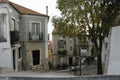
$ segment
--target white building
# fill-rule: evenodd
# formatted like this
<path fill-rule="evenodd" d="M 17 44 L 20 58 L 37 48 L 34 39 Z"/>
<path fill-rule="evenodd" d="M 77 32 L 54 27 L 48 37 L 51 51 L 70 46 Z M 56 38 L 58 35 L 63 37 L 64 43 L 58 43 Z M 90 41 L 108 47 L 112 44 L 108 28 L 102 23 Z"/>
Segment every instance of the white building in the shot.
<path fill-rule="evenodd" d="M 12 49 L 10 43 L 10 36 L 9 32 L 10 30 L 8 26 L 10 25 L 8 20 L 9 18 L 9 14 L 8 16 L 9 12 L 9 11 L 6 6 L 1 6 L 1 2 L 0 5 L 0 66 L 2 73 L 4 69 L 5 71 L 9 70 L 13 70 L 12 58 L 11 51 L 12 53 Z"/>
<path fill-rule="evenodd" d="M 107 69 L 107 73 L 105 74 L 112 75 L 120 75 L 120 70 L 119 72 L 120 68 L 120 26 L 114 26 L 116 27 L 112 27 L 111 32 L 110 40 L 109 49 L 109 55 L 107 56 L 107 60 L 108 60 L 106 64 L 107 64 L 107 68 L 105 69 Z"/>
<path fill-rule="evenodd" d="M 1 72 L 10 71 L 28 70 L 37 70 L 35 71 L 42 70 L 48 70 L 48 60 L 47 62 L 48 56 L 48 32 L 47 34 L 48 28 L 48 22 L 49 16 L 45 14 L 42 14 L 32 10 L 19 5 L 14 3 L 7 0 L 0 0 L 0 70 Z"/>

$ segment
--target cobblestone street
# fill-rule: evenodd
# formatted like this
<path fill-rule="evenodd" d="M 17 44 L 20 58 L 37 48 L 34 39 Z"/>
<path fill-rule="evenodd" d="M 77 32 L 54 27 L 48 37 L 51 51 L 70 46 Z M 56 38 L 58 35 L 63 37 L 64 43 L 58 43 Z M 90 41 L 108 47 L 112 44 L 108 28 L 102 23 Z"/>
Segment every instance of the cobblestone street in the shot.
<path fill-rule="evenodd" d="M 27 71 L 24 71 L 20 72 L 15 72 L 5 73 L 1 73 L 0 76 L 17 76 L 21 77 L 19 76 L 26 77 L 76 77 L 74 75 L 69 73 L 70 72 L 62 72 L 58 71 L 54 72 L 56 71 L 52 72 L 54 71 L 44 72 L 37 72 Z"/>
<path fill-rule="evenodd" d="M 4 73 L 0 73 L 0 75 L 7 76 L 17 76 L 30 77 L 74 77 L 78 75 L 74 75 L 74 72 L 67 70 L 55 70 L 53 71 L 47 71 L 49 72 L 41 71 L 42 72 L 38 71 L 39 72 L 28 71 L 14 72 Z M 96 66 L 97 67 L 96 65 L 84 65 L 83 67 L 82 65 L 81 75 L 84 76 L 96 75 L 97 70 Z M 80 74 L 78 72 L 80 71 L 77 71 L 77 74 Z"/>

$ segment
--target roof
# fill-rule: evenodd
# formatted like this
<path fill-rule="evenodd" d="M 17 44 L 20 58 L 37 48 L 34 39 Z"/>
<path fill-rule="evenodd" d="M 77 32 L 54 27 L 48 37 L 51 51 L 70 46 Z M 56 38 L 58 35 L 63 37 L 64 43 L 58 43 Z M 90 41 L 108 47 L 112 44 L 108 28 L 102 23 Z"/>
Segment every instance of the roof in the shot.
<path fill-rule="evenodd" d="M 2 2 L 8 2 L 8 0 L 0 0 L 0 4 Z"/>
<path fill-rule="evenodd" d="M 35 15 L 42 16 L 49 17 L 49 16 L 35 11 L 22 6 L 14 3 L 7 0 L 0 0 L 0 4 L 2 2 L 9 2 L 9 4 L 13 6 L 19 13 L 24 14 L 31 15 Z"/>

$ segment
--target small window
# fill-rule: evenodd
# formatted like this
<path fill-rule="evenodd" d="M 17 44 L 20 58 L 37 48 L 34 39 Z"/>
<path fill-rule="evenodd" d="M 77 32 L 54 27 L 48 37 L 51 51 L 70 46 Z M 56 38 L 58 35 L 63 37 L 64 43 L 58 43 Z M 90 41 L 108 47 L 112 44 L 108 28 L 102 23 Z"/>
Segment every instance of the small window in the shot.
<path fill-rule="evenodd" d="M 30 31 L 31 39 L 34 40 L 39 40 L 43 38 L 41 31 L 41 27 L 40 23 L 31 23 L 31 33 Z"/>
<path fill-rule="evenodd" d="M 12 24 L 10 28 L 11 31 L 14 31 L 15 29 L 15 19 L 12 18 L 11 24 Z"/>
<path fill-rule="evenodd" d="M 19 31 L 19 23 L 21 22 L 17 22 L 17 24 L 15 28 L 16 31 Z"/>
<path fill-rule="evenodd" d="M 40 31 L 40 23 L 32 23 L 32 27 L 31 30 L 33 35 L 39 35 Z"/>
<path fill-rule="evenodd" d="M 0 13 L 1 21 L 1 22 L 5 23 L 6 19 L 6 14 L 2 13 L 1 15 Z"/>
<path fill-rule="evenodd" d="M 59 40 L 58 43 L 58 48 L 60 49 L 64 49 L 66 44 L 65 40 Z"/>
<path fill-rule="evenodd" d="M 72 51 L 72 46 L 70 46 L 70 51 Z"/>

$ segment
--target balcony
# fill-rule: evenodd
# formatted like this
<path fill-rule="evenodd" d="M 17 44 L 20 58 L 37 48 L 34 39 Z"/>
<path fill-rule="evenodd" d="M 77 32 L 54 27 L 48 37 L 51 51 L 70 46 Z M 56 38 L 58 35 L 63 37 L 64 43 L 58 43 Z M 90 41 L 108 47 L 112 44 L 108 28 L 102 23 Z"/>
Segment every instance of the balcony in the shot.
<path fill-rule="evenodd" d="M 67 52 L 66 50 L 58 50 L 58 55 L 65 56 Z"/>
<path fill-rule="evenodd" d="M 29 40 L 32 41 L 39 41 L 43 40 L 43 33 L 41 33 L 38 35 L 33 35 L 30 31 L 29 33 Z"/>
<path fill-rule="evenodd" d="M 10 37 L 11 41 L 10 39 L 12 45 L 13 44 L 14 44 L 18 42 L 19 40 L 19 31 L 10 31 Z"/>

